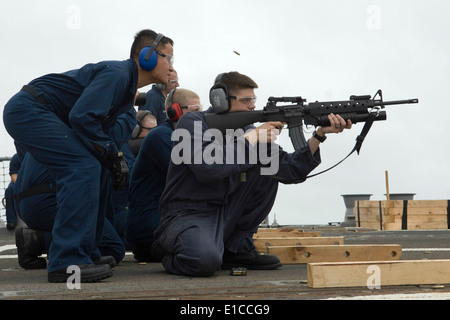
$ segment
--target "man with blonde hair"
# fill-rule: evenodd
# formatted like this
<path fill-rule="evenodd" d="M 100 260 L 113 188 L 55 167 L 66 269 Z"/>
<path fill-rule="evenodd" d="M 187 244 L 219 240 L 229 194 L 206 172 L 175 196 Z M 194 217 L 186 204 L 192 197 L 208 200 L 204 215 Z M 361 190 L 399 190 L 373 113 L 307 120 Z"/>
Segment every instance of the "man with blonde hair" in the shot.
<path fill-rule="evenodd" d="M 133 252 L 136 260 L 144 262 L 160 261 L 161 257 L 152 247 L 155 240 L 153 232 L 159 225 L 160 218 L 159 209 L 159 200 L 165 186 L 166 176 L 171 158 L 172 142 L 171 137 L 177 122 L 185 113 L 193 111 L 201 111 L 200 98 L 195 92 L 181 88 L 172 90 L 167 97 L 165 103 L 168 119 L 149 132 L 143 141 L 131 173 L 129 193 L 129 211 L 125 235 L 125 239 L 134 246 Z"/>
<path fill-rule="evenodd" d="M 171 91 L 179 86 L 177 70 L 172 70 L 169 75 L 168 81 L 164 83 L 158 83 L 153 85 L 151 90 L 150 90 L 145 94 L 146 100 L 145 105 L 139 106 L 139 110 L 146 110 L 150 111 L 154 115 L 157 120 L 158 124 L 162 123 L 163 121 L 167 119 L 165 104 L 165 100 L 170 92 Z"/>

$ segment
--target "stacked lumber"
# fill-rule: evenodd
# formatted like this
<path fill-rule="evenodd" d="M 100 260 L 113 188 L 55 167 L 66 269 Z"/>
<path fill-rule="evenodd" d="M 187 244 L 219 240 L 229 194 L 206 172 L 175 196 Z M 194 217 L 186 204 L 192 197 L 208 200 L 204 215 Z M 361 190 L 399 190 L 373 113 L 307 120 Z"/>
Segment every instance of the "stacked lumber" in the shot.
<path fill-rule="evenodd" d="M 311 288 L 366 287 L 370 289 L 379 289 L 383 286 L 402 285 L 423 285 L 446 284 L 450 283 L 450 259 L 430 260 L 400 260 L 402 253 L 401 245 L 394 244 L 372 245 L 344 245 L 344 237 L 322 237 L 320 233 L 312 232 L 303 232 L 293 229 L 260 229 L 254 237 L 255 245 L 259 251 L 277 255 L 283 264 L 307 264 L 307 284 Z M 383 202 L 385 211 L 397 212 L 400 207 L 396 201 Z M 421 203 L 415 202 L 409 209 L 428 207 L 429 208 L 443 208 L 438 206 L 431 207 L 429 203 Z M 429 214 L 433 214 L 442 209 L 429 209 Z M 422 209 L 409 212 L 421 212 L 415 215 L 422 216 Z M 364 208 L 373 208 L 369 202 Z M 432 203 L 436 205 L 440 203 Z M 397 223 L 393 221 L 389 223 Z"/>
<path fill-rule="evenodd" d="M 260 229 L 254 237 L 255 245 L 259 251 L 277 255 L 283 264 L 307 264 L 307 284 L 311 288 L 366 287 L 370 289 L 379 289 L 383 286 L 402 285 L 422 285 L 445 284 L 450 283 L 450 259 L 430 260 L 400 260 L 402 252 L 401 245 L 394 244 L 372 245 L 344 245 L 344 237 L 322 237 L 320 233 L 308 233 L 293 229 Z M 422 210 L 425 206 L 429 208 L 429 215 L 437 214 L 442 209 L 433 208 L 444 208 L 443 204 L 436 202 L 432 205 L 442 204 L 442 206 L 429 206 L 431 203 L 415 202 L 407 209 L 413 212 L 412 216 L 423 216 Z M 394 201 L 383 202 L 385 211 L 398 212 L 399 204 Z M 371 208 L 373 201 L 367 201 L 365 208 Z M 391 214 L 394 218 L 399 215 Z M 389 223 L 397 223 L 393 221 Z"/>
<path fill-rule="evenodd" d="M 362 200 L 364 201 L 355 201 L 354 213 L 356 222 L 356 226 L 361 227 L 370 228 L 378 230 L 408 230 L 431 229 L 449 229 L 449 200 L 396 200 L 374 201 Z"/>
<path fill-rule="evenodd" d="M 277 255 L 283 264 L 301 264 L 315 262 L 332 262 L 355 261 L 388 260 L 396 260 L 400 259 L 402 252 L 401 245 L 344 245 L 344 237 L 322 237 L 320 232 L 304 232 L 293 229 L 260 229 L 254 236 L 254 240 L 255 246 L 258 251 Z"/>

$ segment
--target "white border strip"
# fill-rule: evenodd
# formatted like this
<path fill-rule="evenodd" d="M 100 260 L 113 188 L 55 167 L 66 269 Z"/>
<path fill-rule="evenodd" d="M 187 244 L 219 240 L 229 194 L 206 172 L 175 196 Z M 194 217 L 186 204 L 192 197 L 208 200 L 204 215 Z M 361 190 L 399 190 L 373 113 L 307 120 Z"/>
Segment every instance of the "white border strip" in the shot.
<path fill-rule="evenodd" d="M 6 245 L 0 246 L 0 252 L 7 251 L 7 250 L 16 249 L 16 245 L 15 244 L 13 245 Z"/>
<path fill-rule="evenodd" d="M 402 248 L 402 251 L 406 252 L 411 251 L 450 251 L 450 248 Z"/>

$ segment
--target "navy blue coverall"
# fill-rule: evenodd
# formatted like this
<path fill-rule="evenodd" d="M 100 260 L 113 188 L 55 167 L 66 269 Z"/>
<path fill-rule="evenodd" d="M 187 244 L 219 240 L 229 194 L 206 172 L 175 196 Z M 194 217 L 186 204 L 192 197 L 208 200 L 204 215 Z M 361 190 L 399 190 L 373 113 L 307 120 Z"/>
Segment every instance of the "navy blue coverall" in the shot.
<path fill-rule="evenodd" d="M 17 215 L 15 207 L 14 198 L 13 196 L 14 192 L 14 183 L 10 182 L 5 190 L 5 196 L 6 206 L 5 211 L 7 223 L 16 223 L 17 221 Z M 9 173 L 10 175 L 15 174 L 17 174 L 20 168 L 20 161 L 18 156 L 16 152 L 12 157 L 10 161 L 9 169 Z"/>
<path fill-rule="evenodd" d="M 150 111 L 154 115 L 157 120 L 157 123 L 160 124 L 166 120 L 167 116 L 165 108 L 165 97 L 155 84 L 153 85 L 151 90 L 146 93 L 146 102 L 144 106 L 139 106 L 138 110 L 146 110 Z"/>
<path fill-rule="evenodd" d="M 261 175 L 257 164 L 252 163 L 250 155 L 256 152 L 256 148 L 250 145 L 246 139 L 237 139 L 222 146 L 223 164 L 217 163 L 207 164 L 204 160 L 198 163 L 198 155 L 212 147 L 213 141 L 202 138 L 201 144 L 195 136 L 195 123 L 200 124 L 202 137 L 207 128 L 204 112 L 190 112 L 181 117 L 174 133 L 181 130 L 189 132 L 191 150 L 184 150 L 179 153 L 189 152 L 190 164 L 185 161 L 174 165 L 174 153 L 170 164 L 165 188 L 160 203 L 161 223 L 155 233 L 166 252 L 162 262 L 167 272 L 192 276 L 210 276 L 221 267 L 224 248 L 234 253 L 254 251 L 253 235 L 273 206 L 278 188 L 278 181 L 285 183 L 299 183 L 304 181 L 306 177 L 320 162 L 320 154 L 319 150 L 313 155 L 308 147 L 289 154 L 279 148 L 279 167 L 276 177 Z M 242 165 L 236 160 L 237 151 L 240 147 L 244 144 L 246 155 Z M 177 146 L 184 141 L 184 137 L 174 142 L 173 150 L 178 152 Z M 231 151 L 234 156 L 234 164 L 225 160 Z M 245 171 L 245 182 L 240 178 Z"/>
<path fill-rule="evenodd" d="M 57 205 L 55 181 L 44 166 L 38 162 L 27 152 L 24 157 L 15 187 L 16 206 L 19 217 L 32 229 L 44 231 L 45 252 L 48 252 L 52 239 L 52 230 L 57 211 Z M 123 258 L 125 254 L 125 248 L 123 242 L 114 228 L 112 222 L 107 218 L 105 218 L 103 234 L 102 240 L 99 246 L 99 251 L 102 256 L 113 256 L 118 264 Z M 101 257 L 100 256 L 92 257 L 93 261 Z"/>
<path fill-rule="evenodd" d="M 150 245 L 155 239 L 153 233 L 159 225 L 160 220 L 159 205 L 160 198 L 165 186 L 167 173 L 170 161 L 171 151 L 173 143 L 171 139 L 171 135 L 174 130 L 172 122 L 168 119 L 150 131 L 144 139 L 132 170 L 130 178 L 129 199 L 129 210 L 125 235 L 126 240 L 135 245 Z"/>
<path fill-rule="evenodd" d="M 129 213 L 128 194 L 129 188 L 121 190 L 112 190 L 112 202 L 114 217 L 114 227 L 124 243 L 127 250 L 132 249 L 129 243 L 125 239 L 125 233 L 126 225 Z M 120 149 L 128 165 L 129 170 L 131 173 L 135 162 L 135 157 L 128 144 L 129 143 L 125 143 Z"/>
<path fill-rule="evenodd" d="M 71 265 L 93 264 L 91 257 L 98 256 L 98 246 L 102 238 L 105 213 L 105 202 L 109 193 L 105 192 L 108 174 L 104 165 L 108 154 L 117 153 L 119 149 L 107 132 L 115 125 L 117 115 L 127 112 L 132 108 L 137 88 L 138 69 L 134 61 L 130 59 L 123 61 L 104 61 L 60 74 L 49 74 L 33 80 L 28 84 L 38 92 L 33 94 L 22 90 L 12 97 L 4 107 L 3 118 L 6 129 L 15 142 L 19 157 L 23 157 L 26 151 L 47 168 L 56 181 L 58 208 L 52 233 L 53 240 L 49 250 L 48 272 L 64 269 Z"/>

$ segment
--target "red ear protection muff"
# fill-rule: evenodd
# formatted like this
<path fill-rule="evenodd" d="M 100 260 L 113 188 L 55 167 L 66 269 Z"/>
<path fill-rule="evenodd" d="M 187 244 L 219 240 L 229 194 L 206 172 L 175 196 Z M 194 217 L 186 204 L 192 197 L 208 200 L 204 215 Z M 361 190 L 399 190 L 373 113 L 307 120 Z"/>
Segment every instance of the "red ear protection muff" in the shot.
<path fill-rule="evenodd" d="M 173 95 L 176 89 L 172 89 L 174 90 L 171 90 L 168 96 L 168 105 L 166 109 L 166 111 L 168 118 L 172 121 L 178 121 L 183 114 L 180 105 L 177 103 L 173 103 Z"/>

